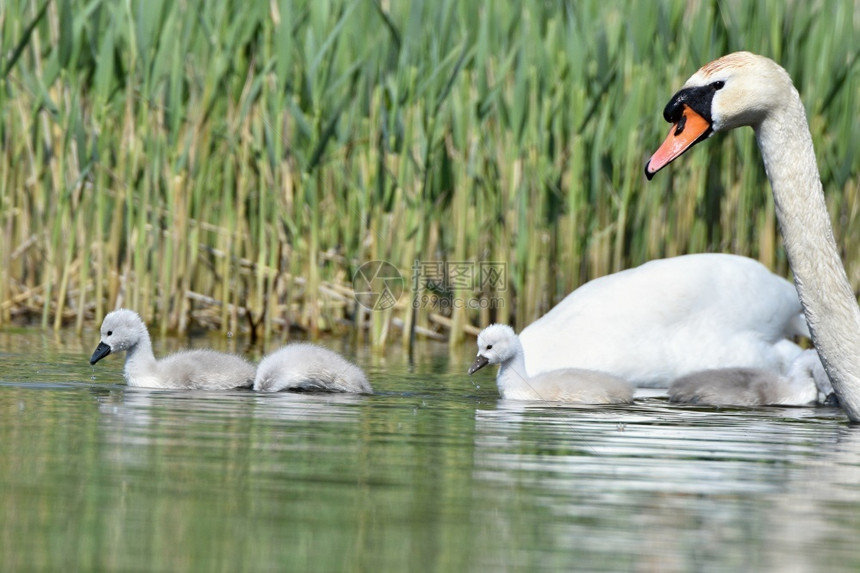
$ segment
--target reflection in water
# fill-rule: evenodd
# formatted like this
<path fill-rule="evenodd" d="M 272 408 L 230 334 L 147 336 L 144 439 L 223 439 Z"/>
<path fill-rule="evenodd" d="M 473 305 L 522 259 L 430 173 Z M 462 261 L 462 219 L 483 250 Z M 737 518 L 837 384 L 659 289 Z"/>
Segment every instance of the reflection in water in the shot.
<path fill-rule="evenodd" d="M 774 498 L 775 511 L 766 517 L 763 525 L 767 539 L 767 553 L 774 570 L 789 571 L 860 570 L 860 552 L 857 548 L 857 540 L 860 529 L 860 425 L 839 427 L 833 444 L 827 445 L 827 455 L 804 464 L 801 471 L 794 473 L 784 487 Z"/>
<path fill-rule="evenodd" d="M 400 356 L 358 357 L 379 392 L 374 396 L 184 392 L 131 389 L 117 383 L 121 361 L 99 370 L 94 381 L 86 361 L 89 344 L 79 352 L 53 352 L 47 342 L 37 354 L 9 348 L 0 371 L 0 570 L 430 570 L 453 571 L 553 570 L 718 571 L 741 570 L 856 570 L 860 565 L 856 543 L 860 521 L 860 436 L 839 411 L 823 408 L 714 409 L 673 405 L 658 395 L 647 395 L 628 407 L 563 406 L 499 401 L 492 383 L 478 389 L 463 372 L 472 356 L 471 345 L 461 356 L 424 358 L 411 372 Z"/>
<path fill-rule="evenodd" d="M 645 399 L 632 408 L 554 407 L 501 401 L 496 409 L 476 409 L 475 478 L 496 492 L 503 509 L 498 511 L 492 536 L 501 539 L 502 546 L 515 548 L 499 562 L 515 562 L 538 569 L 563 547 L 579 564 L 607 565 L 644 571 L 771 568 L 787 571 L 782 565 L 797 566 L 796 547 L 809 547 L 804 554 L 810 566 L 828 557 L 823 545 L 812 546 L 806 518 L 801 515 L 777 516 L 783 505 L 776 502 L 788 491 L 808 501 L 823 480 L 807 481 L 808 463 L 832 447 L 842 429 L 840 419 L 827 409 L 774 408 L 752 411 L 683 410 L 659 400 Z M 545 516 L 526 541 L 517 523 L 523 514 Z M 806 510 L 833 524 L 832 507 L 823 504 Z M 779 536 L 781 551 L 761 551 L 774 546 L 773 528 L 765 523 L 786 523 Z M 857 486 L 848 497 L 855 506 L 860 502 Z M 848 465 L 857 479 L 859 458 Z M 842 546 L 855 553 L 853 542 Z M 524 496 L 523 492 L 543 492 Z"/>

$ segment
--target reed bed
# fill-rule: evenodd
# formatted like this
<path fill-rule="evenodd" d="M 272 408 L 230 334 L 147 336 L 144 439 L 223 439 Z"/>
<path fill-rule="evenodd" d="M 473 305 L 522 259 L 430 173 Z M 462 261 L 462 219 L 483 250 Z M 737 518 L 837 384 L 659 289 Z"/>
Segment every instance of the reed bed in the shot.
<path fill-rule="evenodd" d="M 0 7 L 0 324 L 31 320 L 51 328 L 88 326 L 118 305 L 134 308 L 164 331 L 185 331 L 196 325 L 266 337 L 284 335 L 299 328 L 312 337 L 331 331 L 350 331 L 379 348 L 391 340 L 437 335 L 455 343 L 492 319 L 525 326 L 586 280 L 661 257 L 711 250 L 757 257 L 779 273 L 787 273 L 766 178 L 751 133 L 744 130 L 711 143 L 646 185 L 642 166 L 668 130 L 660 114 L 668 98 L 698 66 L 726 52 L 745 49 L 769 55 L 789 69 L 806 103 L 835 230 L 852 283 L 860 287 L 860 169 L 858 7 L 854 0 L 812 2 L 772 0 L 626 2 L 613 0 L 493 2 L 378 0 L 332 1 L 6 0 Z M 352 277 L 367 261 L 387 261 L 403 275 L 403 291 L 395 305 L 370 312 L 356 302 Z M 504 273 L 490 282 L 479 280 L 483 267 Z"/>

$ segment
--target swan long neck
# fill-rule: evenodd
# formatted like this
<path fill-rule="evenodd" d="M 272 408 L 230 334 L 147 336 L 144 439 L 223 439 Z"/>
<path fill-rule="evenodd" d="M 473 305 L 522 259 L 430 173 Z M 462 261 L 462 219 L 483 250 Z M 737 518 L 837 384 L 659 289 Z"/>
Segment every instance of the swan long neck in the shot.
<path fill-rule="evenodd" d="M 523 349 L 521 343 L 517 341 L 515 354 L 507 360 L 501 363 L 496 379 L 500 393 L 504 395 L 506 389 L 520 388 L 527 385 L 529 377 L 526 371 Z"/>
<path fill-rule="evenodd" d="M 770 114 L 755 130 L 774 197 L 777 217 L 797 289 L 814 342 L 826 371 L 843 406 L 851 421 L 860 421 L 860 312 L 838 251 L 824 197 L 811 137 L 802 103 L 793 86 L 791 96 L 780 113 Z"/>
<path fill-rule="evenodd" d="M 157 370 L 157 362 L 154 356 L 151 340 L 147 330 L 144 328 L 143 333 L 138 342 L 129 347 L 126 352 L 126 358 L 124 366 L 124 376 L 129 385 L 135 385 L 135 379 L 139 379 L 145 376 L 153 375 Z"/>

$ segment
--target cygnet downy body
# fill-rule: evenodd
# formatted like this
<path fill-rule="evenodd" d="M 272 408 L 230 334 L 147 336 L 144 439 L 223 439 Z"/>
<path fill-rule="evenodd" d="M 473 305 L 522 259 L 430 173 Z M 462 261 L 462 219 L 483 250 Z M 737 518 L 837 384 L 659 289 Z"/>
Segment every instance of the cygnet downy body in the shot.
<path fill-rule="evenodd" d="M 669 399 L 673 402 L 718 406 L 763 406 L 767 405 L 806 406 L 818 403 L 833 405 L 837 402 L 833 389 L 815 350 L 805 350 L 793 362 L 788 373 L 784 377 L 767 370 L 752 368 L 734 368 L 712 369 L 695 372 L 676 379 L 668 389 Z"/>
<path fill-rule="evenodd" d="M 350 362 L 334 351 L 309 343 L 293 343 L 281 348 L 267 356 L 259 363 L 253 389 L 263 392 L 295 391 L 354 393 L 373 394 L 372 387 L 362 369 Z"/>

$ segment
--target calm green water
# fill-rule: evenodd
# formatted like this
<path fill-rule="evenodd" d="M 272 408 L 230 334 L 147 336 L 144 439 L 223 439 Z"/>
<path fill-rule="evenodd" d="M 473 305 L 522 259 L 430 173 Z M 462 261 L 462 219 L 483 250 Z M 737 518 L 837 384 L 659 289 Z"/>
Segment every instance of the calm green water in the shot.
<path fill-rule="evenodd" d="M 860 565 L 860 429 L 848 425 L 839 410 L 788 408 L 719 411 L 677 407 L 658 397 L 644 397 L 631 407 L 552 407 L 499 402 L 490 372 L 470 378 L 464 374 L 474 353 L 471 344 L 455 356 L 432 346 L 423 348 L 413 372 L 399 351 L 378 359 L 362 353 L 355 359 L 367 369 L 378 395 L 364 397 L 276 394 L 137 391 L 121 385 L 121 358 L 109 356 L 93 369 L 86 362 L 98 339 L 94 332 L 81 339 L 26 330 L 0 334 L 0 571 L 511 571 L 515 570 L 660 571 L 857 571 Z M 159 354 L 190 343 L 168 340 L 155 345 Z M 228 342 L 209 339 L 191 344 L 230 348 Z"/>

